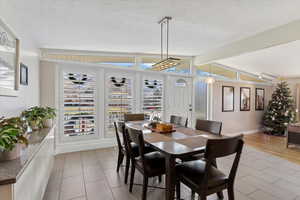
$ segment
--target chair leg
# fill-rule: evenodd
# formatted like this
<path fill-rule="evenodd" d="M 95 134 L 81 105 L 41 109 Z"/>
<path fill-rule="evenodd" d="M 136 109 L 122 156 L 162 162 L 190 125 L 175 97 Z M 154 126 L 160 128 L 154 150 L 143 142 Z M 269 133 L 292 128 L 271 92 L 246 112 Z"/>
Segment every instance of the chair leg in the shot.
<path fill-rule="evenodd" d="M 218 192 L 217 193 L 218 199 L 222 199 L 220 200 L 224 199 L 224 196 L 222 191 Z"/>
<path fill-rule="evenodd" d="M 163 182 L 162 181 L 162 176 L 160 176 L 162 175 L 158 176 L 159 183 Z"/>
<path fill-rule="evenodd" d="M 180 200 L 181 194 L 180 181 L 177 181 L 176 186 L 176 199 L 179 200 Z"/>
<path fill-rule="evenodd" d="M 148 177 L 144 175 L 143 182 L 143 189 L 142 196 L 142 200 L 146 200 L 147 198 L 147 193 L 148 181 Z"/>
<path fill-rule="evenodd" d="M 120 167 L 123 161 L 124 156 L 123 152 L 119 151 L 117 165 L 117 172 L 119 172 Z"/>
<path fill-rule="evenodd" d="M 234 191 L 233 186 L 229 186 L 227 190 L 228 190 L 228 200 L 234 200 L 235 199 L 234 196 Z"/>
<path fill-rule="evenodd" d="M 135 166 L 132 162 L 131 168 L 130 181 L 129 192 L 132 192 L 133 185 L 134 179 L 135 170 Z"/>
<path fill-rule="evenodd" d="M 128 156 L 126 156 L 126 160 L 125 171 L 125 182 L 124 180 L 125 184 L 127 184 L 128 180 L 129 169 L 130 165 L 130 157 Z"/>

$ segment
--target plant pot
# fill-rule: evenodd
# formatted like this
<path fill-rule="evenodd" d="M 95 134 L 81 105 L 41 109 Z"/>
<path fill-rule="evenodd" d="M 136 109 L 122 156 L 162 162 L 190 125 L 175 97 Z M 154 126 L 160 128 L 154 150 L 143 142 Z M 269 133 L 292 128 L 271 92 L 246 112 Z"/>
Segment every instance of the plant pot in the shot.
<path fill-rule="evenodd" d="M 29 122 L 30 126 L 33 131 L 39 130 L 40 129 L 38 125 L 38 122 L 34 121 L 30 121 L 32 122 Z"/>
<path fill-rule="evenodd" d="M 46 128 L 51 128 L 53 125 L 53 119 L 46 119 L 44 120 L 43 121 L 43 126 Z"/>
<path fill-rule="evenodd" d="M 21 144 L 16 144 L 15 148 L 11 151 L 7 152 L 0 152 L 0 162 L 12 160 L 16 159 L 20 157 L 21 149 L 21 147 L 22 149 Z"/>

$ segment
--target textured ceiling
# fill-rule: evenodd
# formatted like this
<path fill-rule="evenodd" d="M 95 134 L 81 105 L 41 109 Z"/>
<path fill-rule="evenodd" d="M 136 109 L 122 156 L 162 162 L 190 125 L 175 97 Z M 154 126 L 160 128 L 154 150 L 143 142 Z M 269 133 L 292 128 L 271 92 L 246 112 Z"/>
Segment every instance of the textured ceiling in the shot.
<path fill-rule="evenodd" d="M 198 55 L 206 51 L 222 46 L 238 39 L 244 38 L 265 30 L 281 25 L 300 18 L 300 0 L 222 0 L 122 0 L 28 0 L 24 1 L 16 0 L 0 0 L 0 16 L 5 18 L 7 22 L 13 24 L 17 33 L 33 41 L 37 47 L 87 50 L 154 53 L 159 53 L 160 44 L 158 20 L 164 16 L 168 15 L 173 17 L 171 24 L 170 52 L 174 54 L 187 55 Z"/>

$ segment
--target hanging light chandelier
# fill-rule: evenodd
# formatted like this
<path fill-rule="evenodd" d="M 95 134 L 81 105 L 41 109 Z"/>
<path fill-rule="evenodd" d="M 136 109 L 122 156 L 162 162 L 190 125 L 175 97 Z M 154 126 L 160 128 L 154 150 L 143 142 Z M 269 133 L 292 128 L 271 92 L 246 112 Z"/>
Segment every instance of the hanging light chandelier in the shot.
<path fill-rule="evenodd" d="M 181 63 L 181 59 L 172 57 L 169 57 L 169 21 L 173 18 L 169 16 L 166 16 L 157 23 L 160 24 L 161 28 L 161 61 L 152 65 L 152 70 L 156 71 L 160 71 L 177 66 L 178 65 Z M 164 36 L 163 38 L 164 32 L 164 26 L 166 26 L 166 57 L 165 59 L 163 54 L 164 52 Z"/>

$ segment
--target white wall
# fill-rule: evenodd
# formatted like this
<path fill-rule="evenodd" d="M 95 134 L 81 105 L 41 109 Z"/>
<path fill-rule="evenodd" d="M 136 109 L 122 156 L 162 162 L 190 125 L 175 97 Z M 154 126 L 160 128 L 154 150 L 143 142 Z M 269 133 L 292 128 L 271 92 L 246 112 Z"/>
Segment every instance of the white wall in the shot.
<path fill-rule="evenodd" d="M 265 111 L 255 111 L 255 88 L 265 88 L 265 110 L 267 107 L 268 103 L 271 98 L 271 95 L 273 91 L 273 86 L 266 86 L 251 84 L 247 84 L 230 82 L 220 81 L 216 81 L 213 86 L 213 120 L 219 121 L 223 121 L 222 133 L 227 134 L 244 133 L 244 134 L 248 133 L 257 132 L 261 129 L 262 125 L 262 118 Z M 222 86 L 234 86 L 234 112 L 222 112 Z M 240 87 L 249 87 L 251 90 L 251 111 L 240 111 Z"/>

